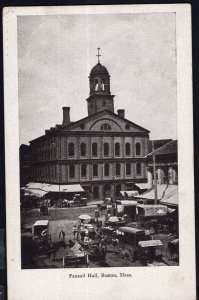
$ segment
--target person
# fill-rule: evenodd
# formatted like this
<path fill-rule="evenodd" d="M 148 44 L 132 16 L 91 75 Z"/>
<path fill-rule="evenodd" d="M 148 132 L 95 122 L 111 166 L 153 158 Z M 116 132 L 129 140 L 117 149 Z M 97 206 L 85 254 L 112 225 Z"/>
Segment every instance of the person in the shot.
<path fill-rule="evenodd" d="M 107 215 L 107 221 L 108 221 L 111 215 L 110 214 L 109 212 Z"/>
<path fill-rule="evenodd" d="M 64 229 L 62 229 L 59 234 L 59 239 L 61 239 L 61 241 L 65 241 L 65 232 L 62 230 Z"/>
<path fill-rule="evenodd" d="M 90 240 L 88 236 L 88 234 L 86 234 L 84 238 L 84 245 L 87 246 L 89 244 Z"/>
<path fill-rule="evenodd" d="M 99 209 L 98 209 L 96 210 L 95 211 L 95 217 L 97 220 L 97 222 L 100 215 Z"/>
<path fill-rule="evenodd" d="M 77 228 L 75 224 L 73 227 L 73 234 L 75 240 L 77 237 Z"/>

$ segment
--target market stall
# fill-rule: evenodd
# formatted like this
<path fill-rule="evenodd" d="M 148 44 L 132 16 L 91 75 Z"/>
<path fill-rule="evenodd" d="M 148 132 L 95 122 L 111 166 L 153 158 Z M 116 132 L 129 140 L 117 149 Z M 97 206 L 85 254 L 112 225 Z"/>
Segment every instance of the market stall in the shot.
<path fill-rule="evenodd" d="M 116 233 L 119 239 L 126 242 L 131 243 L 135 245 L 137 245 L 138 241 L 145 239 L 145 232 L 146 231 L 135 228 L 126 226 L 122 227 L 119 227 L 116 231 Z"/>
<path fill-rule="evenodd" d="M 147 240 L 143 241 L 140 241 L 138 244 L 139 248 L 138 248 L 140 260 L 141 261 L 145 264 L 155 261 L 161 257 L 162 253 L 162 247 L 164 246 L 161 240 Z"/>

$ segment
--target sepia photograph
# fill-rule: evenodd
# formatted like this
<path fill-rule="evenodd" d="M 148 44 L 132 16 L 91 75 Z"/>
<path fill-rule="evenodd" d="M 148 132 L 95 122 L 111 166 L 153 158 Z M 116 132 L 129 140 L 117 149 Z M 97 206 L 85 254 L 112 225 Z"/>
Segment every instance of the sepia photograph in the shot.
<path fill-rule="evenodd" d="M 191 11 L 189 5 L 118 5 L 90 6 L 25 7 L 5 8 L 4 13 L 4 58 L 6 197 L 8 289 L 8 298 L 17 300 L 30 299 L 54 300 L 71 299 L 121 299 L 150 300 L 163 299 L 182 300 L 195 299 L 195 248 L 194 225 L 194 176 L 192 160 L 193 150 L 191 31 Z"/>
<path fill-rule="evenodd" d="M 176 103 L 176 50 L 175 13 L 151 13 L 149 14 L 63 15 L 49 16 L 21 16 L 17 17 L 19 101 L 20 169 L 21 248 L 21 268 L 101 267 L 146 266 L 177 266 L 179 262 L 178 209 L 178 172 Z"/>

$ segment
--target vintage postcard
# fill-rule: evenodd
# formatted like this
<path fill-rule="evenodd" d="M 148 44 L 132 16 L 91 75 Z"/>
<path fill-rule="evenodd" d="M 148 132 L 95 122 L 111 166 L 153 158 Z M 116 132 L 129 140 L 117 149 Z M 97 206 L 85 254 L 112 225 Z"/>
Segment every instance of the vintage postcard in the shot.
<path fill-rule="evenodd" d="M 173 5 L 74 6 L 66 7 L 23 7 L 5 8 L 3 17 L 4 37 L 5 121 L 7 237 L 8 299 L 110 299 L 176 299 L 187 300 L 196 299 L 195 278 L 194 199 L 192 105 L 191 25 L 191 6 L 179 4 Z"/>

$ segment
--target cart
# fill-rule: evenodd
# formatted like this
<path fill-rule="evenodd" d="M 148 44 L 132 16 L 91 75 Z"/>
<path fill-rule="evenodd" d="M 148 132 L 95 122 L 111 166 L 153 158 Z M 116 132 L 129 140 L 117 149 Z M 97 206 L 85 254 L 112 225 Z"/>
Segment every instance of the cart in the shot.
<path fill-rule="evenodd" d="M 145 265 L 146 265 L 155 261 L 161 257 L 162 257 L 162 250 L 163 244 L 161 240 L 147 240 L 143 241 L 140 241 L 138 244 L 139 254 L 139 258 L 141 262 Z M 156 252 L 157 248 L 158 249 L 160 250 L 160 254 L 158 256 Z"/>
<path fill-rule="evenodd" d="M 178 260 L 179 258 L 179 239 L 176 239 L 168 243 L 167 248 L 167 258 L 170 260 Z"/>
<path fill-rule="evenodd" d="M 75 194 L 74 199 L 73 197 L 74 205 L 75 206 L 79 207 L 82 206 L 86 206 L 87 204 L 87 198 L 79 196 L 81 195 L 79 194 Z"/>

